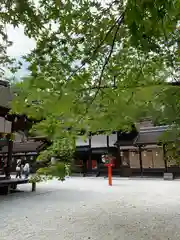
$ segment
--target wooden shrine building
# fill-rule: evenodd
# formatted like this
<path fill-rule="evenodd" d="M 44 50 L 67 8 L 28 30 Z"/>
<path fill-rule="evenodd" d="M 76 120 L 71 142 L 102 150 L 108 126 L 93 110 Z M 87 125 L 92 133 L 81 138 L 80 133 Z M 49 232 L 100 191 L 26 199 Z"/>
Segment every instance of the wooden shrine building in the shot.
<path fill-rule="evenodd" d="M 32 122 L 25 117 L 27 116 L 10 114 L 10 104 L 13 95 L 11 91 L 10 86 L 7 81 L 0 81 L 0 170 L 4 169 L 5 174 L 8 179 L 10 176 L 10 172 L 15 170 L 16 160 L 20 157 L 30 161 L 34 159 L 37 155 L 40 150 L 41 150 L 45 143 L 44 139 L 34 140 L 33 139 L 29 140 L 26 138 L 24 133 L 32 126 Z"/>
<path fill-rule="evenodd" d="M 168 154 L 165 150 L 165 146 L 160 140 L 162 136 L 169 128 L 169 126 L 155 126 L 149 121 L 143 121 L 137 129 L 133 127 L 131 132 L 126 133 L 122 132 L 115 132 L 108 136 L 104 135 L 97 135 L 91 136 L 84 142 L 80 137 L 76 142 L 76 163 L 80 165 L 80 161 L 86 165 L 86 169 L 87 173 L 96 173 L 98 177 L 98 175 L 102 175 L 107 174 L 107 170 L 102 162 L 102 155 L 109 154 L 114 157 L 114 163 L 113 174 L 121 176 L 163 176 L 165 172 L 172 172 L 176 176 L 180 175 L 180 168 L 176 162 L 176 158 L 172 161 L 167 161 L 167 154 Z"/>

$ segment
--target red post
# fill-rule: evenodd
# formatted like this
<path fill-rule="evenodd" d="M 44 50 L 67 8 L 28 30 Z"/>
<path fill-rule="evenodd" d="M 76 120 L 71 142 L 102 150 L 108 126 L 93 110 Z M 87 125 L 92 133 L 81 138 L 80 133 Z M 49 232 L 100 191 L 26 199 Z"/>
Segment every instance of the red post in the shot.
<path fill-rule="evenodd" d="M 112 186 L 112 166 L 110 163 L 108 166 L 108 176 L 109 186 Z"/>
<path fill-rule="evenodd" d="M 106 162 L 105 165 L 108 169 L 108 180 L 109 186 L 112 186 L 112 168 L 114 165 L 112 160 L 114 160 L 109 157 L 105 157 L 103 158 Z"/>

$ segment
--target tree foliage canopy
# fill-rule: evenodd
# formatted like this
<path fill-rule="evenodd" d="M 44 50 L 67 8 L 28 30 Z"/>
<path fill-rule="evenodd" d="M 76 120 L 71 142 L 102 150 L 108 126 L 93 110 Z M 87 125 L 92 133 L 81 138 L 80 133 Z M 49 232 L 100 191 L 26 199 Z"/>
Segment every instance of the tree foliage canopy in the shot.
<path fill-rule="evenodd" d="M 168 85 L 166 81 L 178 81 L 179 77 L 180 45 L 179 23 L 180 17 L 180 0 L 113 0 L 109 1 L 87 0 L 41 0 L 37 1 L 23 0 L 11 0 L 7 1 L 1 0 L 1 30 L 0 35 L 4 34 L 4 24 L 8 23 L 18 27 L 21 23 L 25 28 L 25 34 L 35 39 L 36 47 L 32 52 L 23 58 L 29 63 L 30 75 L 15 85 L 16 97 L 13 103 L 13 111 L 26 114 L 30 117 L 41 120 L 34 128 L 55 141 L 63 136 L 71 139 L 78 134 L 79 129 L 94 132 L 101 129 L 109 131 L 126 127 L 140 118 L 150 115 L 159 121 L 180 123 L 180 110 L 179 89 Z M 70 133 L 66 130 L 70 128 Z"/>

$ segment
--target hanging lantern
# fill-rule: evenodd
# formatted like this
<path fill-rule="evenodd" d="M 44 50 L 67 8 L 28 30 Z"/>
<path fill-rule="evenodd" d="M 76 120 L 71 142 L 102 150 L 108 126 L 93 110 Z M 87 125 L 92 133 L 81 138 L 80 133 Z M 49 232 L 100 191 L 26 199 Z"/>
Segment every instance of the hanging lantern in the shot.
<path fill-rule="evenodd" d="M 102 162 L 104 163 L 108 163 L 109 162 L 109 158 L 108 155 L 102 155 Z"/>
<path fill-rule="evenodd" d="M 105 155 L 102 155 L 102 161 L 104 164 L 106 160 L 105 159 Z"/>
<path fill-rule="evenodd" d="M 111 156 L 107 155 L 102 155 L 102 162 L 106 164 L 109 164 L 111 160 Z"/>

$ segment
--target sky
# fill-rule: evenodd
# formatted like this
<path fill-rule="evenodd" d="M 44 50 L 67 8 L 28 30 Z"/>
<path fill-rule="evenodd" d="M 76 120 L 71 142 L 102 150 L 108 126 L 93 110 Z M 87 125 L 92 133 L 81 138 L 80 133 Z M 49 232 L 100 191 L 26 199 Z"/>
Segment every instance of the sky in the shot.
<path fill-rule="evenodd" d="M 9 36 L 9 40 L 13 42 L 13 44 L 12 46 L 8 48 L 8 55 L 15 57 L 19 57 L 26 53 L 30 52 L 35 46 L 35 42 L 31 39 L 24 35 L 24 28 L 21 26 L 17 28 L 12 27 L 14 26 L 9 25 L 7 28 L 8 36 Z"/>
<path fill-rule="evenodd" d="M 14 28 L 13 26 L 9 25 L 7 27 L 7 31 L 9 39 L 9 40 L 13 42 L 13 45 L 7 49 L 7 51 L 8 55 L 12 57 L 17 59 L 18 62 L 18 60 L 22 61 L 23 65 L 21 70 L 18 71 L 15 75 L 16 78 L 19 79 L 24 76 L 28 74 L 28 73 L 27 69 L 28 65 L 25 61 L 22 60 L 22 56 L 30 52 L 35 46 L 35 42 L 33 39 L 29 39 L 24 33 L 24 29 L 23 26 L 18 27 Z M 9 76 L 13 76 L 7 70 L 6 75 Z"/>
<path fill-rule="evenodd" d="M 28 63 L 24 61 L 23 62 L 22 56 L 30 52 L 35 46 L 35 42 L 33 39 L 29 39 L 24 33 L 24 29 L 23 26 L 17 27 L 15 28 L 11 25 L 7 25 L 7 31 L 9 39 L 9 40 L 13 42 L 13 46 L 9 47 L 7 52 L 9 56 L 10 56 L 19 60 L 23 63 L 22 69 L 18 71 L 15 75 L 16 78 L 19 79 L 24 76 L 28 74 L 27 67 L 28 67 Z M 110 2 L 110 0 L 100 0 L 100 2 L 104 4 Z M 6 76 L 12 76 L 8 70 L 6 72 Z M 38 4 L 38 0 L 34 0 L 35 4 L 39 5 Z"/>

